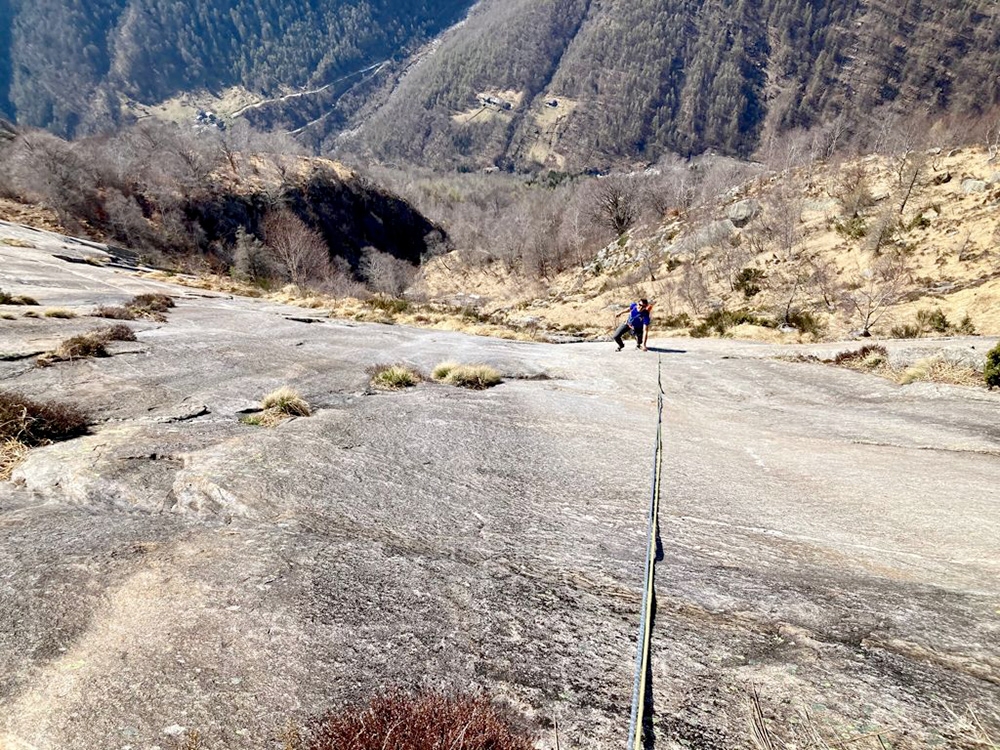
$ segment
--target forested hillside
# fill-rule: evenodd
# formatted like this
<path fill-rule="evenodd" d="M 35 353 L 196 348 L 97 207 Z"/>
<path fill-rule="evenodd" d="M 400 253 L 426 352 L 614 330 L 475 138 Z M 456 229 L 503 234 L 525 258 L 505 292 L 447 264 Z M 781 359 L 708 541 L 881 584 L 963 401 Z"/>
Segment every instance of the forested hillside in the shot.
<path fill-rule="evenodd" d="M 1000 8 L 993 0 L 910 0 L 900 3 L 871 0 L 631 0 L 606 4 L 584 0 L 484 0 L 466 24 L 448 35 L 440 49 L 403 80 L 384 110 L 367 125 L 361 142 L 376 158 L 473 167 L 488 165 L 577 169 L 656 160 L 668 151 L 688 155 L 711 149 L 738 156 L 752 155 L 764 139 L 791 128 L 807 128 L 836 122 L 841 133 L 872 124 L 871 113 L 980 115 L 1000 103 Z"/>
<path fill-rule="evenodd" d="M 68 137 L 108 130 L 129 118 L 149 114 L 131 105 L 154 105 L 187 92 L 242 87 L 251 104 L 230 109 L 259 129 L 293 131 L 303 145 L 321 152 L 446 169 L 552 169 L 571 172 L 648 164 L 671 152 L 686 156 L 710 151 L 747 158 L 791 129 L 828 128 L 831 149 L 890 121 L 895 114 L 978 118 L 1000 105 L 1000 8 L 995 0 L 622 0 L 610 3 L 587 0 L 294 0 L 0 0 L 0 108 L 22 125 L 41 126 Z"/>
<path fill-rule="evenodd" d="M 156 103 L 182 91 L 240 85 L 254 91 L 273 94 L 284 87 L 321 86 L 382 59 L 397 56 L 454 22 L 471 2 L 467 0 L 318 0 L 287 2 L 273 0 L 0 0 L 0 107 L 21 124 L 44 127 L 65 136 L 107 128 L 119 120 L 122 95 L 146 103 Z"/>

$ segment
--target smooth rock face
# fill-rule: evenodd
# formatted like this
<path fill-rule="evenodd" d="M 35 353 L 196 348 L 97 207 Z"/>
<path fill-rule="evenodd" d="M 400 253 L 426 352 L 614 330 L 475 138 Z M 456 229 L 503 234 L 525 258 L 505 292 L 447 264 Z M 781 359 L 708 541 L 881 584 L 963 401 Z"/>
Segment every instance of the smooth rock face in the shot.
<path fill-rule="evenodd" d="M 562 748 L 619 748 L 627 735 L 655 430 L 658 359 L 666 398 L 662 541 L 652 670 L 658 747 L 751 747 L 747 696 L 755 686 L 775 736 L 805 744 L 802 711 L 826 740 L 883 732 L 894 748 L 974 747 L 959 717 L 970 707 L 988 723 L 999 710 L 1000 512 L 1000 393 L 926 384 L 904 387 L 855 372 L 770 358 L 789 349 L 716 340 L 657 340 L 647 354 L 605 342 L 570 345 L 512 343 L 450 333 L 324 320 L 306 325 L 287 307 L 152 284 L 123 272 L 54 260 L 50 250 L 0 246 L 0 288 L 80 311 L 156 288 L 177 294 L 177 307 L 163 324 L 136 323 L 139 341 L 104 358 L 34 368 L 29 361 L 0 361 L 0 387 L 80 405 L 95 421 L 91 435 L 33 451 L 0 495 L 0 747 L 51 750 L 170 747 L 195 730 L 206 748 L 272 749 L 289 721 L 301 722 L 394 685 L 484 688 L 537 729 L 540 748 L 554 748 L 556 720 Z M 490 363 L 506 374 L 504 385 L 480 393 L 427 382 L 401 393 L 371 392 L 364 369 L 375 363 L 406 362 L 427 371 L 443 360 Z M 82 318 L 0 321 L 0 351 L 29 350 L 100 324 Z M 282 384 L 298 389 L 315 411 L 269 430 L 240 424 L 239 417 Z M 928 356 L 942 344 L 918 340 L 893 355 Z M 948 342 L 985 353 L 994 341 Z M 803 348 L 827 357 L 847 345 Z"/>

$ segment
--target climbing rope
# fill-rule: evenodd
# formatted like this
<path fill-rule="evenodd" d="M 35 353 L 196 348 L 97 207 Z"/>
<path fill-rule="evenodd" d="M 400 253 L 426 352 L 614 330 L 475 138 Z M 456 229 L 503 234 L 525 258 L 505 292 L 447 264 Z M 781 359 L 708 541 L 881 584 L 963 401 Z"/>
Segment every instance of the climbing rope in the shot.
<path fill-rule="evenodd" d="M 653 467 L 652 492 L 650 505 L 644 586 L 633 689 L 628 750 L 643 750 L 647 729 L 651 731 L 652 716 L 650 712 L 652 687 L 651 683 L 650 650 L 651 632 L 656 608 L 654 582 L 658 551 L 659 533 L 658 517 L 663 457 L 663 408 L 662 359 L 658 357 L 657 398 L 657 424 Z"/>

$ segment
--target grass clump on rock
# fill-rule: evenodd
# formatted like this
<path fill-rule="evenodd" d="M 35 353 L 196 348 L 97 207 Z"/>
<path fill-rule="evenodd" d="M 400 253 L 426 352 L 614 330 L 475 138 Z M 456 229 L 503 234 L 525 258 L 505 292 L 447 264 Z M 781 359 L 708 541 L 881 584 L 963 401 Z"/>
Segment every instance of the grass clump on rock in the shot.
<path fill-rule="evenodd" d="M 404 364 L 381 364 L 371 367 L 367 371 L 371 378 L 371 386 L 387 390 L 398 390 L 417 385 L 423 379 L 419 372 Z"/>
<path fill-rule="evenodd" d="M 447 384 L 479 390 L 487 389 L 502 383 L 502 376 L 496 369 L 484 364 L 461 364 L 450 362 L 440 363 L 435 367 L 432 375 L 433 379 Z"/>
<path fill-rule="evenodd" d="M 266 410 L 272 409 L 289 416 L 311 416 L 311 409 L 309 405 L 295 390 L 286 386 L 269 393 L 262 401 L 262 407 Z"/>
<path fill-rule="evenodd" d="M 989 389 L 996 387 L 1000 387 L 1000 342 L 996 346 L 987 353 L 984 374 L 985 383 Z"/>
<path fill-rule="evenodd" d="M 948 361 L 941 357 L 930 357 L 918 361 L 906 369 L 897 377 L 897 381 L 902 385 L 923 381 L 928 381 L 955 385 L 974 386 L 980 383 L 978 372 L 972 368 Z"/>
<path fill-rule="evenodd" d="M 480 696 L 451 696 L 434 691 L 426 691 L 416 695 L 396 691 L 373 699 L 367 707 L 346 710 L 339 714 L 327 716 L 318 723 L 306 750 L 383 750 L 388 747 L 397 750 L 532 750 L 535 746 L 532 738 L 515 728 L 495 704 Z"/>
<path fill-rule="evenodd" d="M 91 313 L 95 317 L 120 320 L 135 320 L 137 315 L 125 306 L 99 306 Z"/>
<path fill-rule="evenodd" d="M 63 308 L 47 308 L 43 313 L 44 316 L 49 318 L 64 319 L 71 319 L 77 317 L 76 313 L 70 310 Z"/>
<path fill-rule="evenodd" d="M 137 341 L 135 334 L 131 328 L 123 324 L 116 324 L 92 330 L 87 333 L 72 337 L 61 342 L 55 351 L 40 355 L 36 361 L 41 366 L 49 366 L 57 362 L 85 358 L 110 356 L 105 345 L 112 341 Z"/>
<path fill-rule="evenodd" d="M 73 407 L 56 403 L 45 403 L 28 398 L 17 392 L 0 391 L 0 481 L 9 478 L 11 471 L 24 456 L 29 448 L 44 445 L 82 435 L 87 432 L 87 420 L 85 414 Z"/>
<path fill-rule="evenodd" d="M 863 371 L 872 371 L 888 365 L 889 359 L 888 352 L 883 345 L 867 345 L 855 350 L 840 352 L 833 358 L 833 364 Z"/>
<path fill-rule="evenodd" d="M 292 417 L 309 417 L 312 413 L 310 405 L 293 389 L 286 385 L 266 395 L 261 403 L 262 411 L 242 417 L 240 422 L 246 425 L 268 427 L 273 427 Z"/>
<path fill-rule="evenodd" d="M 30 306 L 37 306 L 38 302 L 30 297 L 22 295 L 11 295 L 0 288 L 0 304 Z"/>
<path fill-rule="evenodd" d="M 175 306 L 173 298 L 168 295 L 159 293 L 147 293 L 138 295 L 121 306 L 99 306 L 93 311 L 92 316 L 122 320 L 134 320 L 140 318 L 147 318 L 161 323 L 166 320 L 164 313 Z"/>

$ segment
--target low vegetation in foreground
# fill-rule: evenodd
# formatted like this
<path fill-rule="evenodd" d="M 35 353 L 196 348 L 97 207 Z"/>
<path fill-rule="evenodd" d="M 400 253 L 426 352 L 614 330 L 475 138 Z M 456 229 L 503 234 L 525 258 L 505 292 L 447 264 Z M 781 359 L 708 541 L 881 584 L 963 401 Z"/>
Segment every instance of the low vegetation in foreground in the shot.
<path fill-rule="evenodd" d="M 142 318 L 150 319 L 159 322 L 165 321 L 165 313 L 176 305 L 173 298 L 166 294 L 154 293 L 139 294 L 131 300 L 120 306 L 100 306 L 94 310 L 93 316 L 98 317 L 121 320 L 134 320 Z"/>
<path fill-rule="evenodd" d="M 17 392 L 0 391 L 0 480 L 7 480 L 13 470 L 30 448 L 45 445 L 79 436 L 87 432 L 87 416 L 74 407 L 59 403 L 48 403 L 29 398 Z"/>
<path fill-rule="evenodd" d="M 261 403 L 261 411 L 241 418 L 241 423 L 253 426 L 273 427 L 292 417 L 306 417 L 311 416 L 312 410 L 308 402 L 295 390 L 287 386 L 283 386 L 265 396 Z"/>
<path fill-rule="evenodd" d="M 34 306 L 38 305 L 37 301 L 30 297 L 22 295 L 11 295 L 0 288 L 0 304 L 5 305 Z"/>
<path fill-rule="evenodd" d="M 50 366 L 58 362 L 86 358 L 110 356 L 106 345 L 113 341 L 136 341 L 136 335 L 130 327 L 124 324 L 115 324 L 95 329 L 86 333 L 72 337 L 61 342 L 55 351 L 50 352 L 40 355 L 36 361 L 39 366 Z"/>
<path fill-rule="evenodd" d="M 320 721 L 308 743 L 300 746 L 304 750 L 383 750 L 388 747 L 397 750 L 531 750 L 535 747 L 533 738 L 526 732 L 515 727 L 498 706 L 481 696 L 453 696 L 434 691 L 428 691 L 413 695 L 398 691 L 373 699 L 367 706 L 350 709 L 327 717 Z"/>
<path fill-rule="evenodd" d="M 385 390 L 398 390 L 416 385 L 423 380 L 422 375 L 416 370 L 405 364 L 398 363 L 394 364 L 378 364 L 368 368 L 367 372 L 370 376 L 370 382 L 373 387 Z"/>
<path fill-rule="evenodd" d="M 887 349 L 881 344 L 871 344 L 856 349 L 843 351 L 825 362 L 859 371 L 880 375 L 903 385 L 924 381 L 956 385 L 993 387 L 1000 384 L 1000 344 L 987 355 L 983 371 L 964 363 L 950 359 L 944 353 L 927 357 L 905 366 L 894 365 L 891 361 Z"/>
<path fill-rule="evenodd" d="M 434 380 L 448 384 L 478 390 L 483 390 L 498 385 L 502 382 L 502 376 L 497 370 L 488 365 L 482 364 L 462 364 L 450 362 L 438 364 L 434 369 L 432 375 Z"/>

